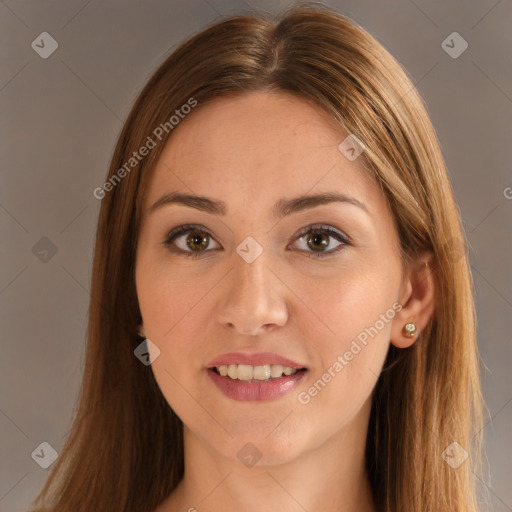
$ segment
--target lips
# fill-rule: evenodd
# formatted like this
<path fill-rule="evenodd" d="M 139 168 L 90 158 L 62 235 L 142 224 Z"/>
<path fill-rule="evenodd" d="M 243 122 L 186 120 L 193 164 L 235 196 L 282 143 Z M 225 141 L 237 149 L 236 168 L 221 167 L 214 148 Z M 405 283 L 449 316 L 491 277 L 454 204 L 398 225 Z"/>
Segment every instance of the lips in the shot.
<path fill-rule="evenodd" d="M 308 369 L 305 365 L 274 353 L 267 352 L 250 354 L 237 352 L 223 354 L 207 364 L 207 368 L 209 369 L 223 365 L 239 364 L 255 366 L 270 365 L 279 365 L 286 366 L 297 369 Z"/>

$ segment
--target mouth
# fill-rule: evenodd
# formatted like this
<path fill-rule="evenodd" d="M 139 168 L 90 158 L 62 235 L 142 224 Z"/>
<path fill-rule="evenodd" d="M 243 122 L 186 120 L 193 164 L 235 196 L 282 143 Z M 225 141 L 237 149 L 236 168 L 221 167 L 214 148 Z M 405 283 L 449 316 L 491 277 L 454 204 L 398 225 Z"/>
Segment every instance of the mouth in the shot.
<path fill-rule="evenodd" d="M 239 401 L 272 400 L 283 396 L 295 388 L 305 379 L 309 372 L 308 368 L 302 364 L 276 353 L 268 352 L 249 353 L 244 351 L 225 353 L 209 362 L 205 368 L 210 379 L 226 397 Z"/>
<path fill-rule="evenodd" d="M 253 367 L 249 365 L 233 365 L 216 366 L 207 369 L 207 373 L 211 380 L 224 396 L 237 401 L 269 401 L 282 397 L 297 387 L 306 377 L 308 373 L 308 368 L 299 368 L 283 367 L 279 365 L 265 365 Z"/>

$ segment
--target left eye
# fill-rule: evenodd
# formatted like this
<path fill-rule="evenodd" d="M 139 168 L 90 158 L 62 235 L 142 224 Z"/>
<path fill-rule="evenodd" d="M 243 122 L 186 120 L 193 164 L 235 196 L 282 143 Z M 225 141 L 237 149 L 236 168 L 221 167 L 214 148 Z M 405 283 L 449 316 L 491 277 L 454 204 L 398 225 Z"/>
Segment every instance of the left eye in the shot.
<path fill-rule="evenodd" d="M 212 241 L 218 246 L 213 249 L 221 248 L 208 231 L 202 227 L 197 225 L 182 225 L 169 232 L 162 244 L 167 246 L 171 252 L 188 257 L 199 257 L 201 253 L 209 252 L 205 250 L 210 246 L 210 241 Z M 304 252 L 311 252 L 308 257 L 315 257 L 319 258 L 328 256 L 341 251 L 346 245 L 350 245 L 350 240 L 346 235 L 333 229 L 328 226 L 310 226 L 296 236 L 296 240 L 305 242 L 307 248 L 312 249 L 312 251 L 304 250 Z M 334 238 L 340 243 L 329 251 L 325 250 L 330 246 L 329 238 Z"/>
<path fill-rule="evenodd" d="M 344 234 L 333 229 L 328 226 L 322 226 L 318 227 L 310 226 L 298 236 L 297 240 L 305 241 L 307 247 L 313 249 L 313 254 L 307 255 L 310 257 L 324 257 L 332 255 L 341 251 L 345 246 L 350 244 L 349 238 Z M 330 246 L 329 238 L 334 238 L 340 243 L 329 251 L 323 250 Z"/>

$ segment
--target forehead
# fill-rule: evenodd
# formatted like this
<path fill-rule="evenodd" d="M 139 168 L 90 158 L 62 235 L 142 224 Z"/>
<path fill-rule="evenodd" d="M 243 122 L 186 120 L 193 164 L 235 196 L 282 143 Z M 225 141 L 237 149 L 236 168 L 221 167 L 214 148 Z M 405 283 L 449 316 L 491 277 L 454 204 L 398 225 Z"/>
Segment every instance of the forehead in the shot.
<path fill-rule="evenodd" d="M 162 153 L 151 177 L 146 203 L 146 208 L 163 194 L 176 190 L 219 198 L 231 205 L 233 210 L 257 204 L 272 204 L 280 198 L 316 192 L 335 191 L 355 196 L 370 203 L 382 200 L 369 172 L 364 167 L 363 159 L 348 160 L 337 147 L 349 135 L 319 107 L 308 101 L 285 93 L 256 92 L 230 97 L 218 98 L 204 105 L 199 105 L 175 128 Z"/>

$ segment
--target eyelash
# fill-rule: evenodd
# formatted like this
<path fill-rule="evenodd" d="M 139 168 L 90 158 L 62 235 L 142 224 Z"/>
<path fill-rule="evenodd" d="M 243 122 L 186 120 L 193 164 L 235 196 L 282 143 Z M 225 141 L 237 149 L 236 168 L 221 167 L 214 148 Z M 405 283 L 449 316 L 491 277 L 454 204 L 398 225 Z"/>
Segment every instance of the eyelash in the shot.
<path fill-rule="evenodd" d="M 307 255 L 307 257 L 318 258 L 323 258 L 331 256 L 343 250 L 345 246 L 352 244 L 349 237 L 340 232 L 334 230 L 327 226 L 311 225 L 300 232 L 295 239 L 296 240 L 308 234 L 326 234 L 343 243 L 331 251 L 315 253 L 313 252 Z M 198 232 L 203 233 L 212 238 L 214 237 L 202 226 L 188 224 L 177 227 L 169 232 L 162 243 L 172 252 L 185 257 L 199 258 L 201 254 L 209 251 L 185 251 L 181 249 L 171 247 L 172 242 L 181 235 L 193 232 Z"/>

